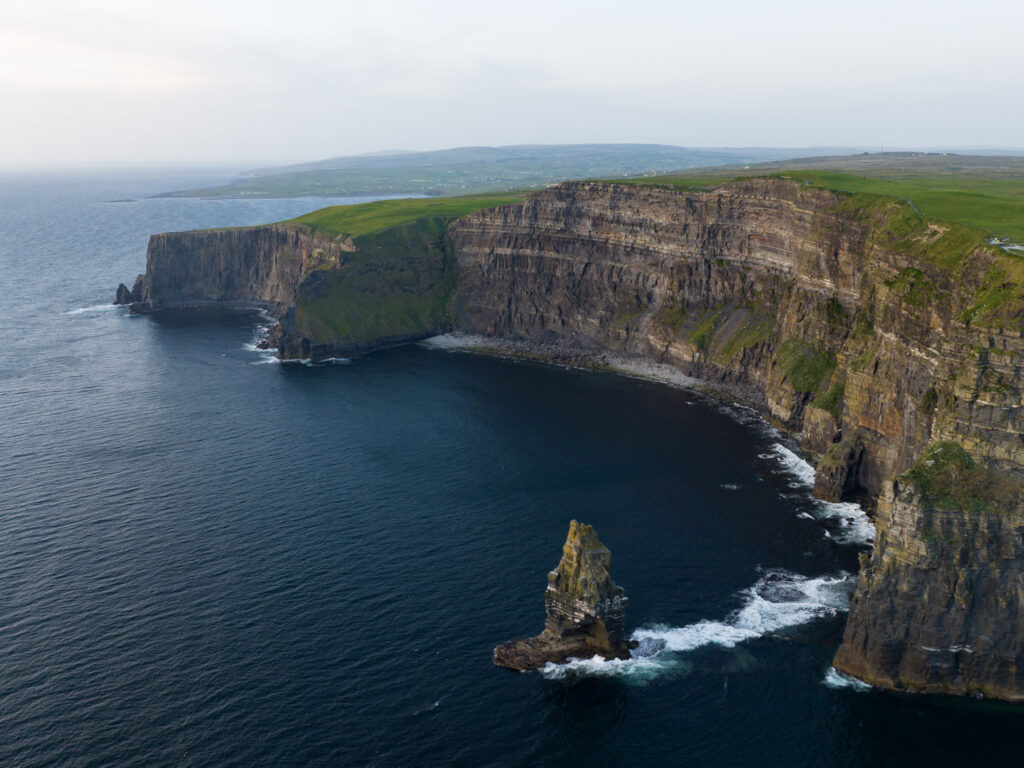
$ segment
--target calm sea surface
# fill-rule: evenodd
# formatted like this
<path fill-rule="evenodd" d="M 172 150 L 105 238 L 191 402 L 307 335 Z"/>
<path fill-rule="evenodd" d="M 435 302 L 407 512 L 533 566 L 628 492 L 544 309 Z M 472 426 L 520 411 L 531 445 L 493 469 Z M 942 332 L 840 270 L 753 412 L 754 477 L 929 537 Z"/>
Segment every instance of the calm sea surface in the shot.
<path fill-rule="evenodd" d="M 868 528 L 854 508 L 821 506 L 809 498 L 806 467 L 752 414 L 651 382 L 416 347 L 400 348 L 335 365 L 276 364 L 251 347 L 260 318 L 255 313 L 208 310 L 133 318 L 108 305 L 117 284 L 141 272 L 151 232 L 269 222 L 322 206 L 323 200 L 212 201 L 144 199 L 148 194 L 219 181 L 212 172 L 0 176 L 0 760 L 2 766 L 296 765 L 463 766 L 925 766 L 1017 763 L 1024 709 L 980 702 L 888 695 L 844 685 L 829 672 Z M 613 554 L 612 574 L 630 598 L 626 626 L 641 642 L 641 655 L 625 663 L 587 663 L 519 675 L 491 666 L 492 646 L 542 629 L 545 573 L 555 566 L 570 518 L 593 524 Z"/>

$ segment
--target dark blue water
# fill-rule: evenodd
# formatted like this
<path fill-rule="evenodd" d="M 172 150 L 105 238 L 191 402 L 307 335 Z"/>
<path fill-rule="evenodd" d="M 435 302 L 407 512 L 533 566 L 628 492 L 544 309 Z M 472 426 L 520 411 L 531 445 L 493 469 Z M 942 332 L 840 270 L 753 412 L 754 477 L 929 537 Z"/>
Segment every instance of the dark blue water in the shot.
<path fill-rule="evenodd" d="M 150 232 L 272 221 L 316 207 L 320 201 L 143 200 L 146 194 L 214 181 L 195 174 L 0 178 L 0 679 L 0 766 L 173 765 L 710 765 L 933 766 L 1015 761 L 1022 709 L 967 701 L 890 695 L 825 684 L 856 567 L 856 529 L 809 500 L 800 465 L 779 448 L 779 437 L 745 413 L 680 390 L 630 379 L 413 347 L 391 350 L 337 366 L 274 365 L 250 347 L 258 317 L 248 312 L 209 311 L 137 317 L 98 307 L 142 268 Z M 630 597 L 627 626 L 659 653 L 621 664 L 584 663 L 569 669 L 519 675 L 490 665 L 494 644 L 542 629 L 545 573 L 556 564 L 570 518 L 592 523 L 613 553 L 613 575 Z"/>

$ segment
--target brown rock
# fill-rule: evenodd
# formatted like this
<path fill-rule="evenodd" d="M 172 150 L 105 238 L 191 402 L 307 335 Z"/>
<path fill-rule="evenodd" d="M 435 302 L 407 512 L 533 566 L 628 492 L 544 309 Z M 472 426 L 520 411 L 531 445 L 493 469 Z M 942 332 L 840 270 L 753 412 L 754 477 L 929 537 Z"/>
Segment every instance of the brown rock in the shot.
<path fill-rule="evenodd" d="M 836 669 L 882 688 L 952 694 L 973 694 L 1024 702 L 1024 482 L 1013 473 L 985 467 L 973 461 L 956 444 L 944 443 L 932 450 L 916 467 L 890 483 L 878 502 L 878 541 L 859 578 L 843 640 L 833 663 Z"/>
<path fill-rule="evenodd" d="M 622 589 L 611 580 L 609 572 L 610 552 L 599 540 L 593 527 L 572 520 L 558 567 L 549 573 L 545 599 L 547 617 L 544 631 L 538 637 L 511 641 L 495 647 L 493 660 L 496 665 L 523 671 L 541 667 L 548 663 L 564 663 L 571 658 L 590 658 L 596 655 L 608 659 L 628 659 L 632 645 L 623 639 L 624 612 L 627 601 Z"/>

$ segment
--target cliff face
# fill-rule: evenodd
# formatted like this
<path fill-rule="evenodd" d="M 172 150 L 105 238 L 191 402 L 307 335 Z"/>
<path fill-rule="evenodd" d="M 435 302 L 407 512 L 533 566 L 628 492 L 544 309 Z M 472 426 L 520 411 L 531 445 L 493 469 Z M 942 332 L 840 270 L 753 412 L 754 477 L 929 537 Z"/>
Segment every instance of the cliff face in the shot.
<path fill-rule="evenodd" d="M 132 291 L 133 311 L 142 311 L 166 307 L 198 305 L 221 302 L 253 303 L 279 309 L 296 304 L 300 282 L 313 270 L 339 266 L 346 252 L 353 250 L 351 243 L 330 241 L 296 225 L 279 224 L 244 228 L 159 234 L 151 237 L 147 253 L 146 273 L 138 278 Z"/>
<path fill-rule="evenodd" d="M 930 439 L 957 439 L 978 454 L 1016 463 L 1022 459 L 1017 399 L 1022 344 L 1018 327 L 974 329 L 960 319 L 996 255 L 964 248 L 965 269 L 952 270 L 925 262 L 917 252 L 931 245 L 922 239 L 907 242 L 886 208 L 857 212 L 836 194 L 783 181 L 760 180 L 734 184 L 713 192 L 687 192 L 660 188 L 572 183 L 532 196 L 522 203 L 474 213 L 449 228 L 462 274 L 453 309 L 457 327 L 472 332 L 592 350 L 612 350 L 668 362 L 688 374 L 724 386 L 757 404 L 780 426 L 803 434 L 806 449 L 826 456 L 819 494 L 833 499 L 857 487 L 877 495 L 885 481 L 912 465 Z M 924 237 L 941 240 L 947 233 L 926 229 Z"/>
<path fill-rule="evenodd" d="M 879 529 L 875 555 L 861 573 L 843 643 L 835 659 L 835 668 L 882 687 L 957 694 L 977 694 L 1024 701 L 1024 487 L 1015 475 L 978 466 L 954 443 L 939 443 L 914 469 L 888 484 L 879 500 Z"/>
<path fill-rule="evenodd" d="M 354 238 L 325 235 L 291 223 L 233 229 L 160 234 L 150 237 L 146 273 L 139 276 L 127 302 L 119 290 L 118 302 L 129 303 L 132 312 L 146 312 L 163 308 L 221 303 L 249 304 L 265 307 L 281 320 L 274 337 L 281 358 L 321 358 L 367 352 L 387 345 L 419 339 L 445 331 L 449 326 L 447 304 L 456 276 L 443 218 L 430 217 L 381 232 Z"/>
<path fill-rule="evenodd" d="M 319 358 L 363 353 L 384 346 L 420 339 L 443 332 L 450 326 L 447 306 L 456 276 L 445 220 L 439 217 L 429 217 L 373 234 L 360 236 L 350 240 L 354 252 L 345 254 L 337 266 L 313 271 L 300 283 L 294 307 L 282 317 L 278 354 L 284 358 Z"/>

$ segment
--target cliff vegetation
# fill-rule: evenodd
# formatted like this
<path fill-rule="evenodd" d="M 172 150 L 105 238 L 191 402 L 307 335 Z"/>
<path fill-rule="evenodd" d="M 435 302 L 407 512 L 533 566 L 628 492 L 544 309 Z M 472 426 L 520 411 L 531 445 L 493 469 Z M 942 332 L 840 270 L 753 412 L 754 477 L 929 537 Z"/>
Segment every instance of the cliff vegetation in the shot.
<path fill-rule="evenodd" d="M 354 205 L 334 206 L 315 211 L 292 220 L 293 223 L 300 224 L 315 232 L 337 236 L 350 236 L 367 235 L 425 218 L 434 218 L 449 221 L 462 217 L 479 210 L 509 203 L 522 199 L 523 194 L 506 194 L 502 195 L 481 195 L 439 198 L 419 198 L 379 201 Z"/>
<path fill-rule="evenodd" d="M 791 179 L 798 182 L 851 195 L 876 195 L 910 202 L 913 210 L 925 216 L 978 229 L 983 233 L 1024 242 L 1024 158 L 983 158 L 944 156 L 946 162 L 938 163 L 935 156 L 908 156 L 901 162 L 893 160 L 879 167 L 868 165 L 860 167 L 851 162 L 837 165 L 845 170 L 824 170 L 800 167 L 803 163 L 772 163 L 740 169 L 736 168 L 689 172 L 624 180 L 617 182 L 642 185 L 663 184 L 680 189 L 708 189 L 733 181 L 761 176 Z M 815 158 L 812 165 L 822 166 L 821 159 Z"/>

